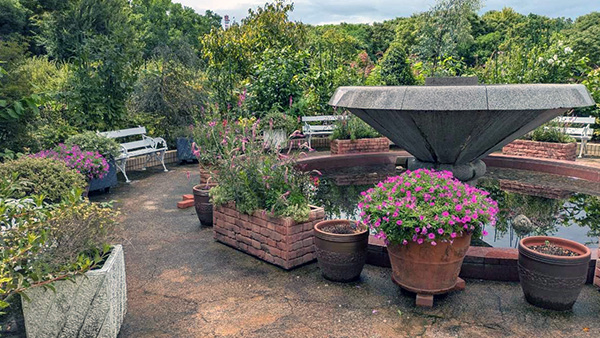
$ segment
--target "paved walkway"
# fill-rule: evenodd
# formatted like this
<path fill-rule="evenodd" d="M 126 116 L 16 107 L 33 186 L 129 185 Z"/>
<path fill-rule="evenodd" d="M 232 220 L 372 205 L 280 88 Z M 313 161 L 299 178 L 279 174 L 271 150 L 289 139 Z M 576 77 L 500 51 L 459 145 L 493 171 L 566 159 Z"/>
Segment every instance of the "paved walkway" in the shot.
<path fill-rule="evenodd" d="M 467 280 L 467 289 L 438 299 L 433 309 L 414 308 L 414 298 L 401 292 L 391 281 L 389 269 L 366 266 L 360 281 L 348 284 L 336 284 L 323 279 L 315 263 L 288 272 L 213 241 L 211 228 L 201 227 L 193 209 L 179 210 L 174 206 L 183 193 L 191 193 L 191 188 L 198 179 L 196 165 L 179 166 L 172 165 L 168 174 L 152 168 L 145 172 L 132 172 L 133 184 L 122 184 L 109 194 L 92 197 L 93 200 L 116 199 L 122 209 L 123 239 L 126 258 L 128 290 L 128 312 L 119 337 L 415 337 L 600 337 L 600 292 L 587 284 L 572 312 L 558 313 L 538 309 L 525 303 L 518 283 Z M 192 173 L 189 181 L 185 172 Z"/>

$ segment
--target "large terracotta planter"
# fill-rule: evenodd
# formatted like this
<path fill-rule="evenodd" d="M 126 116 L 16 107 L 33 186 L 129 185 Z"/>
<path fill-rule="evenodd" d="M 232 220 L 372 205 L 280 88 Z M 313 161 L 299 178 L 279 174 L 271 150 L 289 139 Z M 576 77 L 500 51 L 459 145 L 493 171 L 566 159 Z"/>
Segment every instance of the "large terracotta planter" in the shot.
<path fill-rule="evenodd" d="M 202 226 L 212 226 L 213 222 L 213 206 L 210 201 L 209 190 L 217 185 L 216 183 L 209 183 L 207 184 L 200 184 L 193 187 L 194 203 L 195 209 L 199 220 Z"/>
<path fill-rule="evenodd" d="M 336 234 L 323 231 L 322 228 L 338 223 L 349 224 L 354 221 L 346 220 L 327 220 L 315 224 L 314 229 L 316 254 L 319 266 L 324 277 L 332 281 L 345 282 L 351 281 L 359 278 L 366 261 L 368 244 L 368 229 L 363 223 L 359 224 L 362 231 L 352 234 Z"/>
<path fill-rule="evenodd" d="M 590 249 L 583 245 L 576 242 L 561 238 L 542 236 L 533 236 L 522 239 L 519 243 L 519 259 L 518 266 L 520 281 L 526 300 L 533 305 L 547 309 L 560 310 L 567 310 L 571 309 L 586 281 L 588 272 L 591 255 Z M 533 245 L 542 245 L 547 241 L 580 254 L 579 256 L 557 256 L 540 253 L 528 248 Z"/>
<path fill-rule="evenodd" d="M 315 260 L 315 255 L 313 226 L 324 219 L 324 208 L 311 206 L 309 221 L 299 223 L 288 217 L 280 218 L 271 217 L 268 212 L 261 210 L 256 211 L 251 215 L 238 212 L 233 202 L 213 208 L 213 227 L 215 239 L 223 243 L 285 269 L 290 269 Z"/>
<path fill-rule="evenodd" d="M 563 160 L 575 161 L 577 153 L 577 145 L 575 142 L 569 143 L 562 143 L 542 142 L 517 139 L 502 148 L 502 153 L 507 155 L 554 159 Z"/>
<path fill-rule="evenodd" d="M 330 142 L 330 148 L 331 154 L 365 153 L 374 152 L 385 152 L 389 151 L 389 139 L 385 137 L 378 138 L 370 138 L 351 140 L 347 140 L 335 139 Z"/>
<path fill-rule="evenodd" d="M 449 242 L 439 242 L 435 247 L 428 243 L 418 244 L 414 242 L 410 242 L 406 245 L 388 245 L 388 251 L 392 268 L 392 279 L 404 289 L 419 294 L 439 294 L 448 292 L 455 289 L 459 280 L 458 278 L 463 260 L 470 245 L 471 235 L 469 234 L 455 238 L 452 244 Z"/>

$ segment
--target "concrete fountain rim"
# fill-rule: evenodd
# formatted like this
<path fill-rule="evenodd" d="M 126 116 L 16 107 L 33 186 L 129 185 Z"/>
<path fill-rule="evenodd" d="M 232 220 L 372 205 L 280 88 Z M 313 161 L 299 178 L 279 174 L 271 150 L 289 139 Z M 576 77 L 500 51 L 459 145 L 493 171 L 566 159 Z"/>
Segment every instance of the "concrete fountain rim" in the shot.
<path fill-rule="evenodd" d="M 476 85 L 442 86 L 354 86 L 337 88 L 329 102 L 331 106 L 351 109 L 369 109 L 378 110 L 423 112 L 442 111 L 510 111 L 566 109 L 591 106 L 596 104 L 584 85 L 580 84 L 508 84 L 504 85 Z"/>

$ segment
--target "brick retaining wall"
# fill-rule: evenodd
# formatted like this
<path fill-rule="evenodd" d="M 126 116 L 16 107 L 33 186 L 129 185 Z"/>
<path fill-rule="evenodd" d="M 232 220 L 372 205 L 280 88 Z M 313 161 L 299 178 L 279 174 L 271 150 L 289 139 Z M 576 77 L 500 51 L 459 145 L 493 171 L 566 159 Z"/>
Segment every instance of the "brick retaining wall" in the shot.
<path fill-rule="evenodd" d="M 316 258 L 315 253 L 313 228 L 316 223 L 324 219 L 324 209 L 319 207 L 311 207 L 311 211 L 307 222 L 299 223 L 288 217 L 284 218 L 278 218 L 270 217 L 266 211 L 257 211 L 250 215 L 244 214 L 237 211 L 231 202 L 231 204 L 215 207 L 213 213 L 213 227 L 215 239 L 220 242 L 285 269 L 290 269 L 312 261 Z"/>
<path fill-rule="evenodd" d="M 535 196 L 553 199 L 566 199 L 572 195 L 571 191 L 566 190 L 562 189 L 522 182 L 511 180 L 500 179 L 499 181 L 500 189 L 504 191 L 516 193 L 526 195 Z"/>
<path fill-rule="evenodd" d="M 146 156 L 137 156 L 139 157 L 128 158 L 126 167 L 127 171 L 134 170 L 141 170 L 143 167 L 146 160 Z M 177 154 L 177 150 L 169 150 L 165 152 L 164 163 L 169 164 L 178 163 Z M 161 165 L 160 161 L 153 158 L 148 161 L 147 167 L 158 166 L 156 165 Z"/>
<path fill-rule="evenodd" d="M 564 160 L 575 161 L 577 153 L 577 143 L 559 143 L 541 142 L 526 140 L 515 140 L 502 148 L 502 153 L 507 155 L 546 158 Z"/>
<path fill-rule="evenodd" d="M 360 139 L 352 140 L 343 140 L 335 139 L 330 142 L 330 146 L 331 154 L 365 153 L 372 152 L 385 152 L 389 151 L 390 140 L 384 137 L 379 138 Z"/>

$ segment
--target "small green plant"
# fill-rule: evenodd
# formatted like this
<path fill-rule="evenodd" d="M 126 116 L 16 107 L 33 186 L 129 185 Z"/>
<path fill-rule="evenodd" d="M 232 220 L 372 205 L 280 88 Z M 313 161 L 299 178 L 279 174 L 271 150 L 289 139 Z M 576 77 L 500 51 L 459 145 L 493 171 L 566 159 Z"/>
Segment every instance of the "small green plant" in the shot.
<path fill-rule="evenodd" d="M 337 139 L 342 140 L 353 140 L 365 138 L 374 138 L 381 137 L 381 135 L 365 122 L 359 118 L 353 115 L 347 114 L 343 114 L 346 118 L 337 120 L 335 124 L 335 128 L 330 138 L 333 140 Z"/>
<path fill-rule="evenodd" d="M 560 127 L 547 125 L 543 125 L 533 131 L 529 134 L 524 137 L 533 141 L 543 142 L 564 143 L 568 143 L 577 142 L 574 138 L 562 132 Z"/>
<path fill-rule="evenodd" d="M 33 158 L 28 156 L 24 156 L 19 159 L 5 162 L 0 165 L 0 177 L 10 177 L 14 174 L 18 175 L 19 179 L 29 183 L 23 190 L 26 195 L 42 195 L 45 201 L 52 202 L 58 202 L 68 195 L 72 189 L 83 189 L 87 184 L 83 175 L 67 167 L 65 163 L 56 160 L 44 158 Z M 9 196 L 14 198 L 19 196 Z"/>
<path fill-rule="evenodd" d="M 287 136 L 293 132 L 298 129 L 298 120 L 289 115 L 278 111 L 271 111 L 261 118 L 259 127 L 261 131 L 274 130 L 284 130 Z"/>
<path fill-rule="evenodd" d="M 83 151 L 97 152 L 107 158 L 111 157 L 115 158 L 119 156 L 121 152 L 119 144 L 113 139 L 102 136 L 92 131 L 88 131 L 69 137 L 64 143 L 70 148 L 74 145 L 78 146 Z"/>

